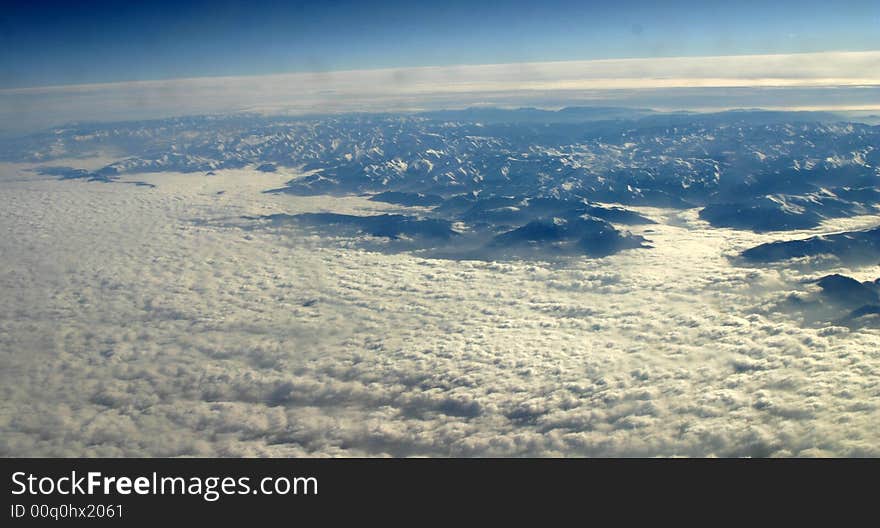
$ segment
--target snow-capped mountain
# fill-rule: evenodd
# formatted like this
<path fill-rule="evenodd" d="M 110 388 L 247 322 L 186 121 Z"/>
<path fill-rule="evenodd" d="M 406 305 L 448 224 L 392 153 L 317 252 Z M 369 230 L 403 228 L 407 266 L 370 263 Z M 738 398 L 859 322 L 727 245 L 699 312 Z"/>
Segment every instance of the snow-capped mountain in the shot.
<path fill-rule="evenodd" d="M 119 175 L 161 171 L 204 173 L 227 168 L 253 167 L 263 171 L 275 171 L 280 167 L 294 167 L 307 173 L 274 192 L 308 195 L 372 194 L 374 200 L 433 208 L 426 218 L 465 223 L 491 237 L 508 233 L 499 240 L 513 239 L 519 228 L 542 226 L 580 225 L 587 220 L 625 224 L 639 215 L 595 206 L 596 202 L 702 209 L 700 216 L 714 226 L 763 231 L 812 228 L 826 219 L 874 212 L 880 197 L 880 127 L 843 122 L 825 113 L 737 111 L 712 114 L 658 113 L 642 110 L 570 108 L 558 111 L 481 109 L 402 115 L 382 114 L 300 118 L 265 117 L 249 115 L 185 118 L 109 124 L 78 124 L 5 143 L 3 158 L 41 162 L 44 174 L 113 182 Z M 113 153 L 118 159 L 95 171 L 53 164 L 52 160 L 96 153 Z"/>

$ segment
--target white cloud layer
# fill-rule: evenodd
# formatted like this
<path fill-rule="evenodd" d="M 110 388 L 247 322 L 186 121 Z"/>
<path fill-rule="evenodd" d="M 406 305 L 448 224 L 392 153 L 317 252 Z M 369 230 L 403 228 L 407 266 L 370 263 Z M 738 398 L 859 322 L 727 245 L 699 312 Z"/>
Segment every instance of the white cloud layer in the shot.
<path fill-rule="evenodd" d="M 880 331 L 804 327 L 775 307 L 805 276 L 784 268 L 733 268 L 725 257 L 775 236 L 705 228 L 693 211 L 642 210 L 664 223 L 647 227 L 655 249 L 624 252 L 604 259 L 575 259 L 565 264 L 446 261 L 362 251 L 343 240 L 329 242 L 290 231 L 249 231 L 236 226 L 238 216 L 327 209 L 349 213 L 383 206 L 358 198 L 338 199 L 259 194 L 290 175 L 224 170 L 216 175 L 137 175 L 158 188 L 39 179 L 19 166 L 5 166 L 0 179 L 0 256 L 0 455 L 278 455 L 758 455 L 880 455 Z M 839 270 L 862 276 L 867 270 Z"/>
<path fill-rule="evenodd" d="M 821 89 L 823 93 L 789 104 L 804 107 L 827 106 L 862 110 L 879 109 L 875 93 L 858 94 L 851 89 L 880 86 L 880 51 L 764 55 L 630 59 L 429 67 L 288 74 L 260 76 L 201 78 L 0 90 L 0 114 L 7 122 L 5 129 L 24 123 L 39 126 L 75 120 L 114 120 L 185 114 L 251 110 L 302 113 L 346 111 L 377 111 L 462 106 L 481 103 L 504 104 L 566 104 L 607 100 L 624 104 L 663 105 L 665 95 L 683 90 L 708 90 L 724 97 L 713 105 L 779 106 L 772 92 L 777 89 Z M 754 90 L 745 101 L 724 101 L 731 89 Z M 827 88 L 848 89 L 846 101 L 828 95 Z"/>

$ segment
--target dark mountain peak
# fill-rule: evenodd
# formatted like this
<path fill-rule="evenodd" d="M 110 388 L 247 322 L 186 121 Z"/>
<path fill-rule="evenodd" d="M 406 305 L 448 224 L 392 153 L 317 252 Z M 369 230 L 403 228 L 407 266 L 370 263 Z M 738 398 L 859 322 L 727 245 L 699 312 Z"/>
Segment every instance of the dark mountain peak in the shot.
<path fill-rule="evenodd" d="M 880 302 L 880 296 L 874 282 L 860 282 L 850 277 L 838 274 L 830 274 L 819 279 L 815 282 L 822 290 L 823 295 L 828 299 L 839 304 L 859 306 L 860 305 L 876 303 Z"/>
<path fill-rule="evenodd" d="M 851 263 L 863 263 L 876 262 L 880 255 L 880 226 L 873 229 L 815 236 L 803 239 L 765 243 L 743 251 L 742 256 L 745 260 L 755 262 L 771 262 L 804 257 L 814 257 L 822 255 L 830 255 L 836 257 L 840 261 Z"/>

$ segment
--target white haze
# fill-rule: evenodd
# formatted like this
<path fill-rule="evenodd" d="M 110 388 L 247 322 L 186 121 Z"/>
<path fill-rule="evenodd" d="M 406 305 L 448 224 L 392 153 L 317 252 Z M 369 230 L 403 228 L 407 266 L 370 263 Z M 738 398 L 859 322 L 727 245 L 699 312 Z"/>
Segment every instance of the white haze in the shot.
<path fill-rule="evenodd" d="M 236 111 L 290 112 L 295 114 L 364 111 L 400 111 L 483 104 L 507 106 L 536 105 L 550 107 L 576 104 L 642 106 L 664 109 L 716 109 L 736 107 L 774 107 L 869 111 L 880 110 L 876 89 L 880 84 L 880 51 L 762 55 L 655 58 L 426 67 L 282 74 L 259 76 L 202 78 L 23 88 L 0 90 L 0 133 L 11 134 L 81 120 L 108 121 Z"/>

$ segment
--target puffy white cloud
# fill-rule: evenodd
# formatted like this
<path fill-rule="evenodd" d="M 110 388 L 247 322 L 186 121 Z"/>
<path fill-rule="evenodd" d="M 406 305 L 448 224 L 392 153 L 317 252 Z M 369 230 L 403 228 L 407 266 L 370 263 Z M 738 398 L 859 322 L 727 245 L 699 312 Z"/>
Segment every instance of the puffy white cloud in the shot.
<path fill-rule="evenodd" d="M 159 185 L 155 188 L 32 178 L 18 166 L 2 169 L 0 224 L 7 235 L 0 242 L 0 378 L 0 455 L 157 455 L 286 456 L 309 455 L 638 455 L 879 455 L 880 335 L 877 330 L 804 325 L 779 306 L 811 274 L 805 269 L 737 267 L 728 258 L 744 248 L 779 236 L 706 228 L 693 211 L 639 210 L 663 223 L 648 226 L 655 248 L 629 251 L 601 259 L 572 259 L 557 263 L 451 261 L 363 250 L 356 242 L 311 237 L 289 227 L 251 229 L 239 216 L 326 210 L 355 213 L 386 208 L 369 200 L 260 194 L 286 177 L 250 171 L 219 171 L 216 176 L 165 174 L 137 176 Z M 840 270 L 858 276 L 872 270 Z M 843 220 L 848 225 L 877 219 Z"/>

